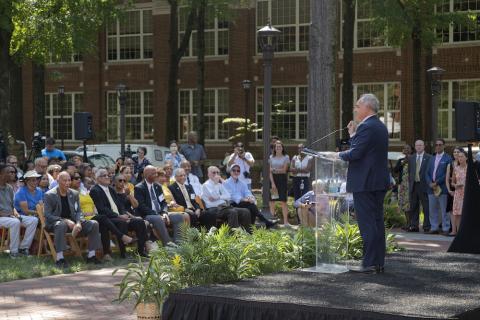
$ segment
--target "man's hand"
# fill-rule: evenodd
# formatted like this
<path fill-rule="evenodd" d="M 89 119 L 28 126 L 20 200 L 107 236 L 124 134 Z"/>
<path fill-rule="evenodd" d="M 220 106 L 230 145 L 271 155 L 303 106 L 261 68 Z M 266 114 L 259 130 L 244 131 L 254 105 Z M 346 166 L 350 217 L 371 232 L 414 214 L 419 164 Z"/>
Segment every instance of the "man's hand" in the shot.
<path fill-rule="evenodd" d="M 170 221 L 169 217 L 167 213 L 165 213 L 162 215 L 162 219 L 163 218 L 165 223 L 167 226 L 170 225 Z"/>
<path fill-rule="evenodd" d="M 118 216 L 119 218 L 125 221 L 129 221 L 130 218 L 129 215 L 126 214 L 122 214 Z"/>
<path fill-rule="evenodd" d="M 355 121 L 350 121 L 348 125 L 347 124 L 348 131 L 350 136 L 352 136 L 356 133 L 357 125 Z"/>
<path fill-rule="evenodd" d="M 125 195 L 127 196 L 131 195 L 129 194 L 131 193 L 129 188 L 127 187 L 125 187 L 124 190 Z"/>
<path fill-rule="evenodd" d="M 432 182 L 431 184 L 430 182 L 430 187 L 433 188 L 437 186 L 436 182 Z"/>
<path fill-rule="evenodd" d="M 68 226 L 69 230 L 73 230 L 74 226 L 75 228 L 75 224 L 72 220 L 68 219 L 63 219 L 63 222 Z"/>
<path fill-rule="evenodd" d="M 74 237 L 74 238 L 82 231 L 82 227 L 79 221 L 78 223 L 77 221 L 76 225 L 75 223 L 72 229 L 72 237 Z"/>
<path fill-rule="evenodd" d="M 200 208 L 199 210 L 198 208 L 195 212 L 195 214 L 198 218 L 200 216 L 201 212 Z"/>

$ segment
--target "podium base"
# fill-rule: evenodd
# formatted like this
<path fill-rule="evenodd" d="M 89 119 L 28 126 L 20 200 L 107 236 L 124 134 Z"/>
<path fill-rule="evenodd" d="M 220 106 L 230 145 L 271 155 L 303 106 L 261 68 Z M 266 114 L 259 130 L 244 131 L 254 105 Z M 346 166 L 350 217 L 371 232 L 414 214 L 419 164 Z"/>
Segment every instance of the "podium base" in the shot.
<path fill-rule="evenodd" d="M 321 273 L 336 274 L 345 273 L 349 271 L 349 270 L 345 265 L 333 264 L 320 264 L 317 266 L 301 269 L 302 271 L 309 272 Z"/>

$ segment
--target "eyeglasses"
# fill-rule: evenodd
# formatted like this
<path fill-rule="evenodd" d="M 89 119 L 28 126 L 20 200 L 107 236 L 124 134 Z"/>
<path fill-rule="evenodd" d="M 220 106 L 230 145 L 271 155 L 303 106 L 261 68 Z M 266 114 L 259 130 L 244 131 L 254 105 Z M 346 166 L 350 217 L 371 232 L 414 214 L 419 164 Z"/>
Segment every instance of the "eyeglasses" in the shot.
<path fill-rule="evenodd" d="M 100 175 L 99 178 L 103 178 L 108 177 L 110 176 L 107 174 L 102 174 L 104 175 Z"/>
<path fill-rule="evenodd" d="M 445 144 L 441 143 L 436 143 L 435 146 L 442 146 Z"/>
<path fill-rule="evenodd" d="M 233 169 L 235 170 L 231 170 L 231 172 L 240 172 L 240 170 L 238 169 Z"/>
<path fill-rule="evenodd" d="M 118 179 L 117 181 L 120 183 L 124 183 L 127 181 L 124 179 Z"/>
<path fill-rule="evenodd" d="M 76 176 L 71 178 L 74 180 L 79 180 L 82 178 L 80 176 Z"/>

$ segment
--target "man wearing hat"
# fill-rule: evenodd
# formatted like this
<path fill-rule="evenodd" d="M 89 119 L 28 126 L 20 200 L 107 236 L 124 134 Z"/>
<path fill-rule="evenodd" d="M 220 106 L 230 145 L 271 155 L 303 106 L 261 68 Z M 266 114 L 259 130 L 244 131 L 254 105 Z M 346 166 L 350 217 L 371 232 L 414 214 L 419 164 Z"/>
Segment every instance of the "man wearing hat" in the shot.
<path fill-rule="evenodd" d="M 239 178 L 241 174 L 241 170 L 240 165 L 235 163 L 229 167 L 230 177 L 225 181 L 224 185 L 227 190 L 231 196 L 231 206 L 239 208 L 244 208 L 249 210 L 251 215 L 251 223 L 254 224 L 257 216 L 262 222 L 264 222 L 267 228 L 273 227 L 279 220 L 272 220 L 268 219 L 261 213 L 256 205 L 256 201 L 255 198 L 245 182 L 241 181 Z"/>
<path fill-rule="evenodd" d="M 10 233 L 10 256 L 14 258 L 21 254 L 27 255 L 35 234 L 36 227 L 38 223 L 38 219 L 34 216 L 20 215 L 14 208 L 14 196 L 12 187 L 6 183 L 7 179 L 8 171 L 11 168 L 0 163 L 0 227 L 8 228 Z M 26 227 L 23 240 L 20 243 L 20 227 L 22 226 Z"/>
<path fill-rule="evenodd" d="M 50 137 L 48 139 L 47 137 L 45 144 L 46 146 L 41 152 L 42 157 L 46 157 L 49 159 L 53 158 L 57 158 L 61 160 L 67 160 L 63 152 L 55 147 L 55 142 L 54 138 Z"/>
<path fill-rule="evenodd" d="M 24 181 L 24 185 L 15 193 L 14 200 L 14 206 L 18 213 L 27 216 L 36 215 L 36 205 L 43 202 L 43 194 L 42 190 L 38 187 L 39 179 L 42 176 L 35 171 L 31 170 L 26 172 L 23 176 Z"/>

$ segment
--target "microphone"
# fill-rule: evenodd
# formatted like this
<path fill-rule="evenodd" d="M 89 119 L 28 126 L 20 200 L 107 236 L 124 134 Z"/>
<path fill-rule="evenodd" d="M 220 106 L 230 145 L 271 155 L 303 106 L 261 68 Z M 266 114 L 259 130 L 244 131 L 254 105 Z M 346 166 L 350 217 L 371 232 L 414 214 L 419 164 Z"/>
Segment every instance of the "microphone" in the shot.
<path fill-rule="evenodd" d="M 312 151 L 314 151 L 310 149 L 313 145 L 321 141 L 338 132 L 340 132 L 346 129 L 348 129 L 348 126 L 333 131 L 322 137 L 314 141 L 307 146 L 303 148 L 305 149 L 303 150 Z"/>

